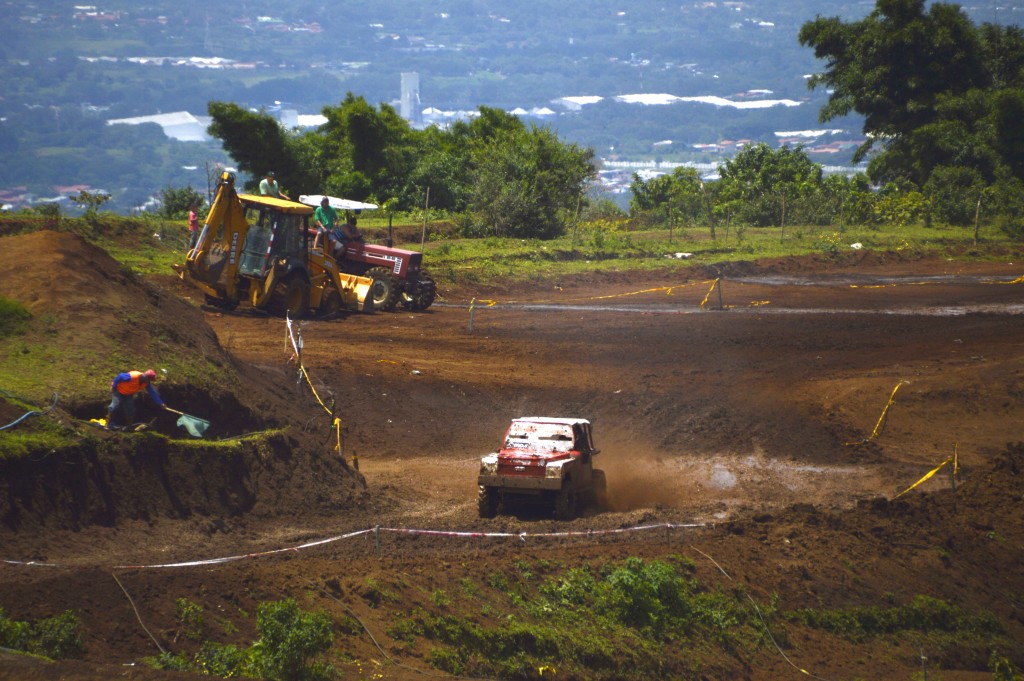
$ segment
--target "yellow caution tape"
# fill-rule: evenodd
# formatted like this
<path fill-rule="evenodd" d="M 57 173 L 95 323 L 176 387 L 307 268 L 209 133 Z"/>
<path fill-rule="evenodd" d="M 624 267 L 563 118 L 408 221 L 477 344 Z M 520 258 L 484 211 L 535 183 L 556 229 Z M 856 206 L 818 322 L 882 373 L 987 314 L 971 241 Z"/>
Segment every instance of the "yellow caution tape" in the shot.
<path fill-rule="evenodd" d="M 909 383 L 908 381 L 902 381 L 895 386 L 888 401 L 883 409 L 874 429 L 869 437 L 860 441 L 844 443 L 846 446 L 850 446 L 864 444 L 869 441 L 874 439 L 880 434 L 886 420 L 888 411 L 893 404 L 896 393 L 902 385 Z"/>
<path fill-rule="evenodd" d="M 704 298 L 700 304 L 700 308 L 704 309 L 706 305 L 711 294 L 719 284 L 720 279 L 716 278 L 713 282 L 711 288 L 707 292 Z"/>
<path fill-rule="evenodd" d="M 926 481 L 932 477 L 947 465 L 952 465 L 952 473 L 955 479 L 959 472 L 958 455 L 958 442 L 954 446 L 954 451 L 953 456 L 947 459 L 930 471 L 918 481 L 902 492 L 893 497 L 893 501 Z"/>
<path fill-rule="evenodd" d="M 951 458 L 944 461 L 938 466 L 930 471 L 918 481 L 902 492 L 893 497 L 894 500 L 905 494 L 923 483 L 932 477 L 947 465 L 954 461 Z"/>

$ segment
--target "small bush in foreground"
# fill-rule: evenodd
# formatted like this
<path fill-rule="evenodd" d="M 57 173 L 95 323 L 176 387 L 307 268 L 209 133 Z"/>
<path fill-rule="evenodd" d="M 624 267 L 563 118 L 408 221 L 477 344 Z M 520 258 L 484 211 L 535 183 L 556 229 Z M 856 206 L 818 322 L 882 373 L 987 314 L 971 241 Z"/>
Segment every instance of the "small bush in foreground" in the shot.
<path fill-rule="evenodd" d="M 292 598 L 281 601 L 262 603 L 257 608 L 257 631 L 260 637 L 250 647 L 244 648 L 207 641 L 190 662 L 185 656 L 165 653 L 149 661 L 153 666 L 160 669 L 190 671 L 227 678 L 241 676 L 279 681 L 319 681 L 333 676 L 333 667 L 314 659 L 330 648 L 333 642 L 332 626 L 329 617 L 322 613 L 303 612 Z M 188 601 L 178 599 L 179 618 L 185 625 L 187 620 L 194 622 L 197 613 Z"/>
<path fill-rule="evenodd" d="M 68 611 L 53 617 L 40 620 L 34 624 L 28 622 L 12 620 L 6 617 L 4 611 L 0 608 L 0 647 L 4 647 L 57 659 L 77 657 L 82 651 L 82 640 L 77 616 Z"/>

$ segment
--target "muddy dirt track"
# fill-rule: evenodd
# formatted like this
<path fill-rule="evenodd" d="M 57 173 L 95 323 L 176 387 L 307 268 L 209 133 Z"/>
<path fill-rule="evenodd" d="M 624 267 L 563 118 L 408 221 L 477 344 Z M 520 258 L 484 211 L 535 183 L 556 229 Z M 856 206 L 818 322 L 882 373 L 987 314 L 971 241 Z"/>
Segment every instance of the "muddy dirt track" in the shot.
<path fill-rule="evenodd" d="M 301 321 L 302 361 L 319 395 L 340 405 L 344 460 L 359 463 L 353 492 L 338 503 L 293 491 L 279 494 L 274 509 L 225 517 L 197 512 L 186 518 L 123 518 L 109 527 L 33 527 L 31 532 L 3 530 L 1 558 L 52 563 L 57 567 L 0 565 L 1 604 L 11 616 L 38 617 L 76 608 L 89 628 L 85 660 L 48 667 L 0 657 L 0 678 L 180 678 L 125 664 L 177 645 L 173 598 L 205 599 L 207 611 L 249 611 L 261 600 L 307 596 L 341 616 L 353 611 L 375 632 L 383 650 L 360 634 L 346 638 L 347 652 L 364 666 L 338 665 L 351 678 L 422 678 L 408 667 L 430 670 L 423 650 L 395 644 L 376 625 L 366 580 L 403 575 L 411 594 L 451 588 L 462 579 L 478 579 L 519 559 L 563 564 L 683 553 L 698 562 L 698 578 L 726 587 L 734 579 L 764 601 L 777 593 L 784 608 L 860 606 L 922 593 L 1000 614 L 1024 651 L 1024 492 L 1019 473 L 1024 407 L 1024 287 L 1024 261 L 969 263 L 885 254 L 852 259 L 840 266 L 816 259 L 639 274 L 602 274 L 517 290 L 447 289 L 431 310 Z M 511 416 L 578 416 L 592 420 L 612 507 L 561 524 L 530 508 L 483 521 L 477 518 L 475 478 L 479 456 L 496 446 Z M 798 679 L 801 667 L 824 679 L 907 678 L 920 667 L 917 644 L 880 651 L 806 633 L 789 642 L 786 658 L 770 649 L 707 674 L 706 678 Z M 302 428 L 329 455 L 334 441 L 308 386 L 298 384 L 282 320 L 255 314 L 203 311 L 221 346 L 254 374 L 288 388 L 266 406 L 309 415 Z M 113 569 L 275 551 L 327 538 L 335 540 L 308 548 L 191 568 Z M 988 679 L 983 662 L 945 651 L 943 679 Z M 961 469 L 955 496 L 945 470 L 896 502 L 887 501 L 956 452 Z M 162 283 L 179 297 L 196 297 L 169 279 Z M 447 535 L 411 534 L 408 529 L 447 531 Z"/>

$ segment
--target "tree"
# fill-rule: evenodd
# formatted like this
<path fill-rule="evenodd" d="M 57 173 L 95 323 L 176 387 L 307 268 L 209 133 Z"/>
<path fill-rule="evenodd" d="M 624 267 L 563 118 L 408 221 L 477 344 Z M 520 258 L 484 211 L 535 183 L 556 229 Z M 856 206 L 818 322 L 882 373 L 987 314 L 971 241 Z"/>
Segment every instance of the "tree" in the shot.
<path fill-rule="evenodd" d="M 780 238 L 784 238 L 788 207 L 795 199 L 814 193 L 821 184 L 822 172 L 821 167 L 811 161 L 802 147 L 791 148 L 786 146 L 774 151 L 766 144 L 761 143 L 743 148 L 736 156 L 720 167 L 721 181 L 730 187 L 732 193 L 744 200 L 744 217 L 755 224 L 764 225 L 778 223 L 782 229 Z"/>
<path fill-rule="evenodd" d="M 882 151 L 870 161 L 868 173 L 876 184 L 906 179 L 923 188 L 934 170 L 940 167 L 967 167 L 975 169 L 987 182 L 993 182 L 999 166 L 1008 165 L 1016 176 L 1024 174 L 1024 55 L 1024 34 L 1018 27 L 975 26 L 957 5 L 934 3 L 925 12 L 925 0 L 878 0 L 874 11 L 862 20 L 844 24 L 838 17 L 816 19 L 803 25 L 798 36 L 802 45 L 813 47 L 818 58 L 826 61 L 826 69 L 810 78 L 809 87 L 829 87 L 830 97 L 818 116 L 822 122 L 854 111 L 863 115 L 868 141 L 857 150 L 854 160 L 862 160 L 877 143 Z"/>
<path fill-rule="evenodd" d="M 338 107 L 325 107 L 322 112 L 327 119 L 319 137 L 327 152 L 327 173 L 326 186 L 330 193 L 335 193 L 357 200 L 364 200 L 371 195 L 398 198 L 404 209 L 412 206 L 412 197 L 406 196 L 409 177 L 415 166 L 414 137 L 408 124 L 390 105 L 382 104 L 375 110 L 363 97 L 356 97 L 350 91 Z"/>
<path fill-rule="evenodd" d="M 160 213 L 166 217 L 171 218 L 180 217 L 186 214 L 193 205 L 202 206 L 206 203 L 203 195 L 189 185 L 183 188 L 174 188 L 169 186 L 161 192 L 162 207 Z"/>
<path fill-rule="evenodd" d="M 85 207 L 84 217 L 88 219 L 94 219 L 96 216 L 100 207 L 112 198 L 109 194 L 98 192 L 90 192 L 85 190 L 81 190 L 78 195 L 69 197 L 72 202 Z"/>
<path fill-rule="evenodd" d="M 677 220 L 696 222 L 702 216 L 706 215 L 711 221 L 711 236 L 715 239 L 713 215 L 710 211 L 710 200 L 702 179 L 694 168 L 678 167 L 671 174 L 658 176 L 645 182 L 638 174 L 633 174 L 631 209 L 635 214 L 647 213 L 668 221 L 671 228 Z"/>
<path fill-rule="evenodd" d="M 313 173 L 299 161 L 298 145 L 272 116 L 262 112 L 256 113 L 245 110 L 233 103 L 212 101 L 208 105 L 208 112 L 213 120 L 208 129 L 209 134 L 220 139 L 225 149 L 238 164 L 239 169 L 249 174 L 250 179 L 246 186 L 250 190 L 254 189 L 267 172 L 273 170 L 282 186 L 297 195 L 295 188 L 306 190 L 314 188 Z"/>
<path fill-rule="evenodd" d="M 525 238 L 553 238 L 562 234 L 579 201 L 585 196 L 587 183 L 596 173 L 592 150 L 560 142 L 551 129 L 534 127 L 528 129 L 517 121 L 518 127 L 514 129 L 502 128 L 487 139 L 476 139 L 472 146 L 473 183 L 468 208 L 477 215 L 477 231 L 486 234 Z M 495 121 L 498 117 L 481 107 L 485 117 Z"/>
<path fill-rule="evenodd" d="M 935 168 L 924 188 L 932 216 L 952 225 L 965 226 L 973 223 L 980 208 L 987 184 L 976 169 L 962 166 L 940 166 Z"/>

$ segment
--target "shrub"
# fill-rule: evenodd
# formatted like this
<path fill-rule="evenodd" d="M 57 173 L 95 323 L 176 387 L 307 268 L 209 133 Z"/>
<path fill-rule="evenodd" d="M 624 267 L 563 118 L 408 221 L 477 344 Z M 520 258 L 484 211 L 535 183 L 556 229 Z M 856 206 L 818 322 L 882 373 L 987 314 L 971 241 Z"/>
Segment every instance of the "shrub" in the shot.
<path fill-rule="evenodd" d="M 22 331 L 32 317 L 31 313 L 21 304 L 15 301 L 0 297 L 0 337 L 13 335 Z"/>
<path fill-rule="evenodd" d="M 252 647 L 251 652 L 254 665 L 264 678 L 276 681 L 295 681 L 325 678 L 332 672 L 331 666 L 313 661 L 316 656 L 328 650 L 333 642 L 330 618 L 326 614 L 303 612 L 292 598 L 281 601 L 260 604 L 257 610 L 257 627 L 260 637 Z"/>
<path fill-rule="evenodd" d="M 202 640 L 206 629 L 203 614 L 203 608 L 198 604 L 185 598 L 180 598 L 175 601 L 177 617 L 182 629 L 182 632 L 187 639 L 195 641 Z"/>
<path fill-rule="evenodd" d="M 53 658 L 59 659 L 79 656 L 82 650 L 82 639 L 78 629 L 80 620 L 71 612 L 67 611 L 59 615 L 39 621 L 34 628 L 31 647 L 32 651 Z"/>
<path fill-rule="evenodd" d="M 70 610 L 59 615 L 41 620 L 34 625 L 29 622 L 10 620 L 0 608 L 0 646 L 57 659 L 77 657 L 83 650 L 78 618 Z"/>

